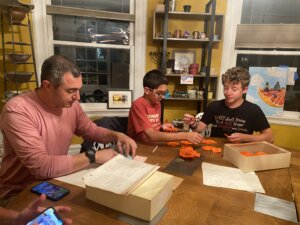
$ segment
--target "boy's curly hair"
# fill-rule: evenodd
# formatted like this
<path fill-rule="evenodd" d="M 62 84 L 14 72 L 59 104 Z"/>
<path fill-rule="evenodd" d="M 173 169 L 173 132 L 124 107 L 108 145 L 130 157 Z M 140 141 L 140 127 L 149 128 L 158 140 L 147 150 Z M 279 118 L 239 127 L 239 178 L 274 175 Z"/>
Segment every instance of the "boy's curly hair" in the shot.
<path fill-rule="evenodd" d="M 243 89 L 249 86 L 250 80 L 250 75 L 248 70 L 241 67 L 235 67 L 228 69 L 222 76 L 222 84 L 229 82 L 235 84 L 241 83 Z"/>

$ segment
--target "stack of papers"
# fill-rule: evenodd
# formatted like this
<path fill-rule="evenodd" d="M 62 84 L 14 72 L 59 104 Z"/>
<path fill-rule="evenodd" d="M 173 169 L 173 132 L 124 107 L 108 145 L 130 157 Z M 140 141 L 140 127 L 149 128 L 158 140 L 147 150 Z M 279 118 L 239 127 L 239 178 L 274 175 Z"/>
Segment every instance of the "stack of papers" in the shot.
<path fill-rule="evenodd" d="M 245 173 L 239 169 L 211 164 L 209 163 L 202 163 L 203 179 L 203 184 L 205 185 L 219 187 L 228 188 L 253 192 L 265 193 L 265 191 L 261 184 L 257 175 L 253 172 Z"/>
<path fill-rule="evenodd" d="M 84 177 L 85 183 L 86 185 L 108 191 L 118 194 L 128 195 L 143 182 L 157 170 L 160 166 L 153 165 L 138 161 L 126 158 L 121 155 L 118 155 L 113 158 Z"/>

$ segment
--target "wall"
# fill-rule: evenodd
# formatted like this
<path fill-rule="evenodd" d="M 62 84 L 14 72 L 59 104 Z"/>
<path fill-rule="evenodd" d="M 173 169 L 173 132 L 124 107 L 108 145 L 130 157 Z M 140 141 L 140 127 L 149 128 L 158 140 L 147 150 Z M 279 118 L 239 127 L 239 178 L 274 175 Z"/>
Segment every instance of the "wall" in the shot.
<path fill-rule="evenodd" d="M 300 127 L 291 126 L 277 125 L 271 124 L 271 126 L 275 139 L 275 144 L 284 148 L 291 148 L 295 149 L 300 150 Z"/>
<path fill-rule="evenodd" d="M 12 37 L 12 30 L 14 33 L 14 41 L 19 42 L 21 42 L 30 43 L 30 39 L 29 35 L 28 28 L 24 26 L 21 27 L 8 25 L 6 17 L 5 16 L 4 23 L 4 38 L 5 42 L 10 41 L 11 41 Z M 3 54 L 1 54 L 0 58 L 1 61 L 0 66 L 0 98 L 3 99 L 4 97 L 4 86 L 3 61 Z M 15 52 L 18 53 L 24 53 L 31 54 L 31 51 L 29 46 L 24 46 L 16 45 L 15 48 Z M 31 72 L 35 71 L 32 65 L 18 65 L 18 71 Z M 19 86 L 19 90 L 26 90 L 35 88 L 35 83 L 24 83 Z M 7 90 L 16 90 L 16 86 L 14 83 L 8 82 Z M 12 53 L 13 49 L 12 50 L 12 45 L 5 45 L 6 53 Z M 14 67 L 13 64 L 6 64 L 6 67 L 7 71 L 14 71 Z M 22 22 L 23 24 L 27 24 L 27 16 Z M 30 3 L 30 0 L 24 0 L 23 3 Z M 1 53 L 3 52 L 2 46 L 1 44 L 0 49 Z M 32 58 L 31 57 L 28 61 L 28 62 L 32 62 Z M 3 104 L 2 100 L 1 103 L 0 107 L 2 108 Z M 2 43 L 2 37 L 1 39 L 1 43 Z M 32 80 L 34 79 L 33 77 Z"/>
<path fill-rule="evenodd" d="M 153 13 L 157 4 L 160 4 L 164 1 L 160 0 L 152 0 L 148 2 L 147 25 L 147 40 L 146 71 L 159 68 L 157 67 L 159 66 L 152 62 L 149 56 L 150 51 L 158 51 L 162 45 L 162 42 L 152 40 L 153 34 Z M 196 112 L 195 102 L 191 101 L 169 101 L 165 103 L 165 109 L 164 118 L 170 121 L 176 118 L 182 118 L 184 113 L 188 113 L 195 114 Z M 190 32 L 190 33 L 195 30 L 199 31 L 203 30 L 203 22 L 195 23 L 188 21 L 171 21 L 169 24 L 169 30 L 172 34 L 176 29 L 181 29 L 183 33 L 186 30 Z M 205 11 L 205 4 L 209 1 L 201 0 L 191 0 L 187 2 L 183 0 L 176 0 L 176 11 L 183 11 L 183 5 L 188 4 L 192 5 L 191 12 L 195 12 L 202 13 Z M 179 43 L 174 44 L 170 42 L 167 50 L 172 56 L 172 50 L 176 48 L 177 49 L 196 49 L 196 62 L 200 64 L 201 56 L 201 46 L 197 46 L 197 44 Z M 212 56 L 212 62 L 211 67 L 215 68 L 218 74 L 221 66 L 221 60 L 223 44 L 222 42 L 214 46 Z M 226 5 L 227 1 L 223 0 L 221 1 L 217 1 L 216 13 L 221 14 L 226 14 Z M 172 78 L 170 78 L 168 88 L 170 92 L 173 92 L 175 85 L 175 80 Z M 195 82 L 193 83 L 196 85 L 189 86 L 188 89 L 192 88 L 193 86 L 197 86 Z"/>

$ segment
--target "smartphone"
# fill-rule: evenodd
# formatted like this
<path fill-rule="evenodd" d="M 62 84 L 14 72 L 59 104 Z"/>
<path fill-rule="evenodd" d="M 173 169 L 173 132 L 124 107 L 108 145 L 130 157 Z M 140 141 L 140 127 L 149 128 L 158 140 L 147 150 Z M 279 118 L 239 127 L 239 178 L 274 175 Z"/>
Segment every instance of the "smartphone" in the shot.
<path fill-rule="evenodd" d="M 63 224 L 63 220 L 61 218 L 58 214 L 53 207 L 50 207 L 48 208 L 42 212 L 32 220 L 25 225 L 34 225 L 32 224 L 44 225 L 48 224 L 55 225 L 61 225 Z"/>
<path fill-rule="evenodd" d="M 46 181 L 44 181 L 35 186 L 31 188 L 32 192 L 39 194 L 39 195 L 44 194 L 46 195 L 49 200 L 56 201 L 62 198 L 68 194 L 69 194 L 70 191 L 69 190 L 65 188 L 51 183 Z"/>

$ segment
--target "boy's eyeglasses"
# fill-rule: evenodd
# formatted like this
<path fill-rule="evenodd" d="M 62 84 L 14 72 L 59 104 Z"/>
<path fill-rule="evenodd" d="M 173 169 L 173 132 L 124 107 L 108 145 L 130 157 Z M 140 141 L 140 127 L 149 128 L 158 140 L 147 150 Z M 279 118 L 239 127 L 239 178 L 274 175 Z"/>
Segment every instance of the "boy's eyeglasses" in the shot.
<path fill-rule="evenodd" d="M 149 90 L 150 91 L 156 94 L 159 98 L 163 97 L 166 93 L 167 92 L 157 92 L 154 90 L 150 88 L 148 88 Z"/>

